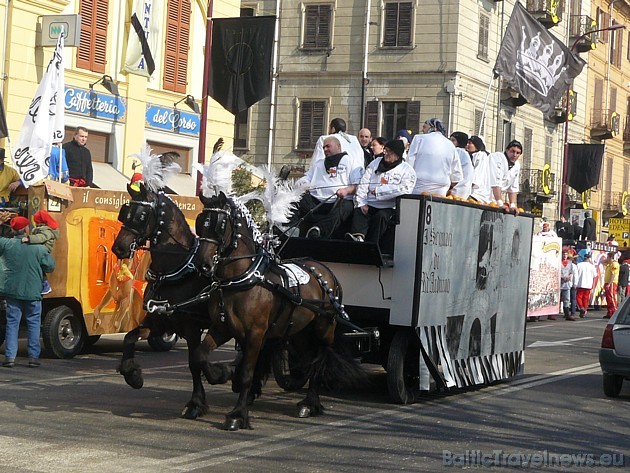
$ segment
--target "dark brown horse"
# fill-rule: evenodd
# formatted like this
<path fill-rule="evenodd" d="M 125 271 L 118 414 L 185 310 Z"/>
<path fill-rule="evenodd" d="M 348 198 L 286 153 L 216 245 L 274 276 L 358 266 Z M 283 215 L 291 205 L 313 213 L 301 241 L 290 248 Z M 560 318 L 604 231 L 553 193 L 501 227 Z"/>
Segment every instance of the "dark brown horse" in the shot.
<path fill-rule="evenodd" d="M 175 202 L 161 190 L 152 193 L 141 183 L 139 188 L 127 186 L 132 200 L 122 208 L 118 218 L 123 224 L 112 248 L 118 258 L 131 258 L 135 249 L 142 247 L 150 240 L 151 263 L 147 275 L 148 284 L 144 294 L 144 303 L 150 310 L 140 325 L 125 336 L 123 346 L 123 355 L 119 370 L 129 385 L 139 390 L 143 384 L 141 369 L 134 357 L 136 341 L 141 337 L 158 336 L 167 333 L 176 333 L 187 341 L 189 353 L 189 367 L 193 380 L 193 393 L 182 414 L 186 418 L 193 419 L 207 412 L 207 408 L 201 375 L 202 371 L 210 382 L 227 382 L 227 374 L 223 365 L 213 365 L 196 359 L 194 355 L 200 345 L 202 330 L 209 328 L 208 300 L 196 300 L 200 294 L 210 294 L 211 281 L 200 272 L 202 258 L 199 249 L 199 241 L 192 232 L 183 214 Z M 190 304 L 168 311 L 161 310 L 162 304 L 155 301 L 165 301 L 174 304 L 193 300 Z"/>
<path fill-rule="evenodd" d="M 338 322 L 345 316 L 341 303 L 342 290 L 334 274 L 322 263 L 307 259 L 287 261 L 280 264 L 266 248 L 263 238 L 244 206 L 221 193 L 213 198 L 200 197 L 205 208 L 197 218 L 196 231 L 200 238 L 202 257 L 212 279 L 219 285 L 218 310 L 209 310 L 212 321 L 211 327 L 201 346 L 201 353 L 214 349 L 232 338 L 236 339 L 242 348 L 242 358 L 233 377 L 233 389 L 240 394 L 235 408 L 226 415 L 225 429 L 251 428 L 248 409 L 253 383 L 261 374 L 256 370 L 261 352 L 276 343 L 289 343 L 309 366 L 309 384 L 306 397 L 298 405 L 298 417 L 320 415 L 324 411 L 318 395 L 322 384 L 353 385 L 365 380 L 365 373 L 347 356 L 343 356 L 336 340 Z"/>

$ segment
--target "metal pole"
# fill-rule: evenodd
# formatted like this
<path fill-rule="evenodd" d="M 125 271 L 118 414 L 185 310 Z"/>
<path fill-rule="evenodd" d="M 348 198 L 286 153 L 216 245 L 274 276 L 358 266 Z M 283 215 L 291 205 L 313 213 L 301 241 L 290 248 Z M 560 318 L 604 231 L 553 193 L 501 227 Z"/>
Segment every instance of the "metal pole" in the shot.
<path fill-rule="evenodd" d="M 208 106 L 208 89 L 211 66 L 212 27 L 213 4 L 213 0 L 208 0 L 206 31 L 204 62 L 204 71 L 203 82 L 201 119 L 200 128 L 199 148 L 198 157 L 198 163 L 203 166 L 205 162 L 205 154 L 207 138 L 206 136 L 207 128 Z M 198 194 L 201 186 L 202 178 L 201 173 L 197 172 L 196 181 L 196 194 Z"/>
<path fill-rule="evenodd" d="M 271 169 L 272 163 L 273 142 L 275 129 L 275 118 L 277 78 L 277 73 L 279 54 L 278 42 L 279 40 L 279 34 L 280 0 L 276 0 L 276 15 L 274 37 L 272 73 L 271 95 L 270 100 L 269 135 L 268 142 L 267 165 L 269 169 Z"/>

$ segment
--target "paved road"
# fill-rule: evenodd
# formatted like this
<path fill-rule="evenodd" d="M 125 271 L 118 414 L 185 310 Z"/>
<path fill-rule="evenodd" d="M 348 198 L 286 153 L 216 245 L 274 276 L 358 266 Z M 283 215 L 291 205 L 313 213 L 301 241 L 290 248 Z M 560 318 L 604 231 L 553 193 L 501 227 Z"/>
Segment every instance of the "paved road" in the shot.
<path fill-rule="evenodd" d="M 475 457 L 486 463 L 482 470 L 496 470 L 488 464 L 503 453 L 502 461 L 523 463 L 518 454 L 529 455 L 532 463 L 554 460 L 566 461 L 566 467 L 542 467 L 541 471 L 612 471 L 608 468 L 576 466 L 578 459 L 560 455 L 594 455 L 589 460 L 599 460 L 601 454 L 616 454 L 610 460 L 618 463 L 623 453 L 626 466 L 630 464 L 628 433 L 630 429 L 630 381 L 623 387 L 621 398 L 612 400 L 603 396 L 597 353 L 604 325 L 597 312 L 579 322 L 546 321 L 527 324 L 526 375 L 510 382 L 448 395 L 432 395 L 409 407 L 388 403 L 384 371 L 371 366 L 372 389 L 360 394 L 322 397 L 328 415 L 304 420 L 295 418 L 295 404 L 301 399 L 297 393 L 284 393 L 271 380 L 252 410 L 254 430 L 229 433 L 219 430 L 225 414 L 237 399 L 227 385 L 208 388 L 209 414 L 196 422 L 178 418 L 191 390 L 184 344 L 165 354 L 154 353 L 143 343 L 138 356 L 144 368 L 145 387 L 133 391 L 114 370 L 122 348 L 120 339 L 101 340 L 88 353 L 71 360 L 45 359 L 40 369 L 29 369 L 22 358 L 14 369 L 0 368 L 0 472 L 255 472 L 278 471 L 323 472 L 407 471 L 426 472 L 474 469 Z M 217 359 L 229 359 L 235 354 L 229 347 L 216 353 Z"/>

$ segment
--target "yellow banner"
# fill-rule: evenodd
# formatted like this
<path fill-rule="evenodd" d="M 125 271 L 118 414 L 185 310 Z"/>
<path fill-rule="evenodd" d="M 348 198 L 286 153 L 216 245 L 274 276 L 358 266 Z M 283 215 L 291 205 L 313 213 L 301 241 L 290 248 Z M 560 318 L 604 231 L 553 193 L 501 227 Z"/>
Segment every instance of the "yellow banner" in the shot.
<path fill-rule="evenodd" d="M 626 247 L 630 247 L 630 219 L 618 218 L 610 218 L 608 222 L 608 229 L 609 235 L 614 235 L 616 240 L 619 244 L 619 246 Z"/>

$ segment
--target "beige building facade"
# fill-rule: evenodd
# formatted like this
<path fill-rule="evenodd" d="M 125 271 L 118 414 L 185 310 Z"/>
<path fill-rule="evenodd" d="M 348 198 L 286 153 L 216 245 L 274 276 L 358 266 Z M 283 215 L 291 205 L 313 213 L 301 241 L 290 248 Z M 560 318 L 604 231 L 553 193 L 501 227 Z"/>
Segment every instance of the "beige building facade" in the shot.
<path fill-rule="evenodd" d="M 124 68 L 130 34 L 137 34 L 131 27 L 131 17 L 137 4 L 134 0 L 0 0 L 0 24 L 4 41 L 1 86 L 11 138 L 3 140 L 7 150 L 16 146 L 24 118 L 55 46 L 42 46 L 41 38 L 50 33 L 50 29 L 44 31 L 43 17 L 53 15 L 69 15 L 65 20 L 71 22 L 74 15 L 81 15 L 80 42 L 75 46 L 66 45 L 64 58 L 65 80 L 65 106 L 66 141 L 71 140 L 75 126 L 84 126 L 89 130 L 88 147 L 91 151 L 94 164 L 95 185 L 105 188 L 122 188 L 128 180 L 134 159 L 129 156 L 138 152 L 145 140 L 158 152 L 171 148 L 181 153 L 182 174 L 172 182 L 172 190 L 178 194 L 195 195 L 196 175 L 191 165 L 199 158 L 202 118 L 207 115 L 205 153 L 209 157 L 216 138 L 223 137 L 229 147 L 232 143 L 233 116 L 211 99 L 207 99 L 207 114 L 196 112 L 182 100 L 191 95 L 203 113 L 203 86 L 208 0 L 145 0 L 141 10 L 155 14 L 159 32 L 154 54 L 155 70 L 150 78 L 128 72 Z M 239 16 L 239 0 L 216 0 L 211 3 L 211 14 L 216 17 Z M 118 95 L 107 89 L 101 81 L 105 74 L 117 86 Z"/>
<path fill-rule="evenodd" d="M 563 156 L 565 104 L 559 102 L 556 119 L 550 120 L 530 105 L 519 105 L 518 93 L 503 88 L 492 72 L 502 38 L 515 1 L 447 0 L 443 2 L 372 0 L 270 0 L 243 3 L 254 15 L 279 12 L 280 24 L 273 107 L 269 99 L 249 109 L 247 133 L 240 125 L 240 152 L 256 163 L 291 164 L 298 172 L 308 166 L 314 141 L 320 133 L 325 133 L 331 118 L 340 117 L 347 121 L 349 133 L 356 134 L 363 125 L 371 129 L 373 136 L 392 138 L 398 129 L 408 129 L 417 134 L 426 118 L 440 117 L 450 130 L 482 135 L 489 151 L 502 150 L 511 139 L 518 139 L 524 146 L 521 203 L 523 207 L 549 219 L 558 219 Z M 570 47 L 577 38 L 592 26 L 588 18 L 592 10 L 590 0 L 564 2 L 531 0 L 522 2 L 528 11 L 545 23 L 553 34 Z M 587 68 L 575 79 L 572 111 L 568 134 L 569 142 L 582 142 L 587 124 Z"/>

